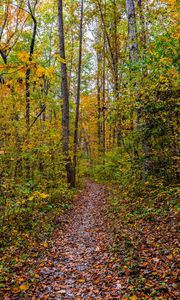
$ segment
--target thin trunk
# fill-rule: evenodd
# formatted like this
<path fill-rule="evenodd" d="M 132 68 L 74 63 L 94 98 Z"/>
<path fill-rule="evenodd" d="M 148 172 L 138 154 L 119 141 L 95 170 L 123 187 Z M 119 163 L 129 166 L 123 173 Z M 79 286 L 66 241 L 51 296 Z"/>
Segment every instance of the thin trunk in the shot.
<path fill-rule="evenodd" d="M 141 39 L 142 55 L 142 59 L 144 59 L 146 55 L 146 36 L 145 21 L 143 10 L 143 8 L 142 4 L 143 0 L 138 0 L 139 14 L 140 18 L 141 32 Z"/>
<path fill-rule="evenodd" d="M 71 42 L 71 58 L 70 62 L 69 75 L 69 80 L 68 84 L 69 92 L 71 91 L 71 87 L 72 75 L 73 63 L 74 57 L 73 53 L 74 55 L 74 36 L 72 31 Z"/>
<path fill-rule="evenodd" d="M 26 121 L 27 139 L 27 143 L 29 143 L 30 124 L 30 78 L 31 70 L 29 66 L 27 64 L 26 76 L 25 81 L 25 85 L 26 103 Z M 37 31 L 37 22 L 35 16 L 35 11 L 37 3 L 38 0 L 36 0 L 34 6 L 34 8 L 32 8 L 30 3 L 28 0 L 28 7 L 31 18 L 33 22 L 33 28 L 31 41 L 30 45 L 29 56 L 29 62 L 31 62 L 33 58 L 35 43 Z M 26 177 L 29 182 L 31 175 L 30 154 L 29 153 L 26 160 Z"/>
<path fill-rule="evenodd" d="M 82 56 L 82 46 L 83 28 L 83 0 L 81 0 L 81 15 L 79 37 L 80 35 L 79 46 L 79 52 L 78 71 L 78 76 L 77 89 L 76 108 L 75 122 L 74 139 L 74 146 L 73 165 L 74 170 L 73 174 L 74 176 L 73 180 L 73 184 L 75 187 L 76 181 L 76 173 L 77 157 L 78 139 L 78 135 L 79 117 L 80 97 L 81 83 L 81 74 Z"/>
<path fill-rule="evenodd" d="M 104 38 L 103 55 L 103 64 L 102 85 L 102 149 L 103 155 L 105 154 L 106 146 L 106 122 L 105 118 L 106 104 L 105 86 L 106 82 L 105 77 L 105 66 L 106 60 L 105 62 L 106 41 L 106 37 L 104 33 Z"/>
<path fill-rule="evenodd" d="M 117 11 L 116 0 L 113 0 L 113 4 L 114 22 L 114 52 L 115 50 L 114 57 L 114 78 L 115 84 L 116 100 L 119 100 L 119 87 L 118 64 L 118 43 L 117 26 Z"/>
<path fill-rule="evenodd" d="M 105 21 L 105 17 L 102 10 L 101 3 L 99 0 L 97 0 L 97 2 L 100 14 L 103 27 L 105 36 L 106 36 L 107 42 L 109 49 L 112 62 L 113 72 L 115 72 L 116 64 L 115 62 L 115 58 L 113 48 L 111 44 L 110 37 L 107 31 L 107 29 Z"/>
<path fill-rule="evenodd" d="M 59 37 L 60 57 L 65 61 L 61 62 L 61 94 L 63 102 L 62 107 L 62 149 L 64 154 L 66 167 L 67 177 L 67 181 L 71 186 L 72 184 L 72 178 L 73 180 L 72 171 L 72 165 L 71 160 L 69 154 L 69 102 L 68 91 L 67 72 L 67 68 L 65 60 L 66 59 L 65 52 L 65 42 L 64 33 L 63 12 L 63 5 L 62 0 L 58 0 L 58 17 Z"/>
<path fill-rule="evenodd" d="M 100 77 L 100 68 L 101 58 L 101 54 L 99 53 L 97 53 L 97 105 L 98 109 L 97 114 L 97 128 L 98 144 L 98 149 L 100 153 L 101 141 L 101 94 Z"/>
<path fill-rule="evenodd" d="M 114 27 L 114 92 L 115 100 L 117 104 L 120 104 L 119 87 L 119 83 L 118 64 L 118 44 L 117 25 L 117 9 L 116 0 L 113 0 L 113 4 L 114 24 L 113 23 Z M 119 108 L 117 111 L 117 126 L 116 124 L 117 132 L 117 145 L 119 148 L 122 144 L 122 114 Z"/>
<path fill-rule="evenodd" d="M 27 133 L 29 133 L 30 127 L 30 75 L 31 71 L 30 67 L 27 67 L 26 74 L 25 84 L 26 88 L 26 123 Z M 33 29 L 31 41 L 29 55 L 29 62 L 31 62 L 33 58 L 35 43 L 36 36 L 37 30 L 37 22 L 35 16 L 34 11 L 33 11 L 29 1 L 28 2 L 28 6 L 29 10 L 33 23 Z M 34 10 L 35 10 L 37 4 L 37 0 L 35 3 Z"/>

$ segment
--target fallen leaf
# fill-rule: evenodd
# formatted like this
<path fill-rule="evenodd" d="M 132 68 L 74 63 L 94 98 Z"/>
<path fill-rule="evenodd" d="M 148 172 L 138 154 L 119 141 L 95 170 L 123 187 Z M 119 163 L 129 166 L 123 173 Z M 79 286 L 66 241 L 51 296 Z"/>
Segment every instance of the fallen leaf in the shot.
<path fill-rule="evenodd" d="M 130 297 L 130 300 L 137 300 L 138 299 L 137 296 L 134 295 Z"/>
<path fill-rule="evenodd" d="M 25 284 L 23 284 L 19 286 L 19 288 L 21 291 L 25 291 L 29 289 L 29 286 Z"/>
<path fill-rule="evenodd" d="M 79 279 L 78 282 L 83 283 L 85 282 L 85 279 L 81 278 L 83 279 Z"/>

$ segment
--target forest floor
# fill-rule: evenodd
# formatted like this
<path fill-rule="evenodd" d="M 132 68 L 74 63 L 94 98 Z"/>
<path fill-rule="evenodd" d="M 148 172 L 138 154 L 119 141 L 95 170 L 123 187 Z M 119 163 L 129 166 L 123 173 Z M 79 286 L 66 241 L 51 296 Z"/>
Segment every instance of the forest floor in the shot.
<path fill-rule="evenodd" d="M 116 263 L 113 263 L 113 259 L 107 249 L 110 242 L 110 237 L 107 232 L 106 221 L 103 212 L 105 201 L 105 186 L 94 183 L 87 182 L 84 190 L 78 197 L 75 202 L 73 209 L 70 211 L 63 229 L 55 233 L 55 237 L 56 241 L 54 246 L 51 250 L 50 256 L 48 260 L 48 264 L 43 266 L 41 270 L 41 282 L 32 293 L 34 294 L 34 299 L 64 299 L 109 299 L 110 295 L 117 298 L 120 294 L 118 274 L 116 270 Z M 25 297 L 28 299 L 28 295 Z"/>
<path fill-rule="evenodd" d="M 107 198 L 110 196 L 106 186 L 87 180 L 83 189 L 79 195 L 75 196 L 72 206 L 65 215 L 59 217 L 59 221 L 62 225 L 59 229 L 55 229 L 50 241 L 45 241 L 44 246 L 47 252 L 40 257 L 32 253 L 32 258 L 28 267 L 33 274 L 34 280 L 28 283 L 28 277 L 31 274 L 26 272 L 24 268 L 16 268 L 16 286 L 12 288 L 12 282 L 4 293 L 2 299 L 7 300 L 13 299 L 34 300 L 44 299 L 67 300 L 88 300 L 95 299 L 99 300 L 112 299 L 134 300 L 143 299 L 178 299 L 178 288 L 176 282 L 177 269 L 174 259 L 175 252 L 167 252 L 167 257 L 168 265 L 164 267 L 161 263 L 163 249 L 156 249 L 152 247 L 152 251 L 144 242 L 141 248 L 142 254 L 142 260 L 136 268 L 131 268 L 132 258 L 128 257 L 128 252 L 131 248 L 130 241 L 125 238 L 125 247 L 122 252 L 123 240 L 119 246 L 121 252 L 112 251 L 115 246 L 112 230 L 113 226 L 108 219 L 110 216 Z M 136 253 L 136 258 L 139 258 L 138 248 L 136 234 L 133 249 Z M 156 286 L 158 286 L 158 294 L 151 297 L 151 284 L 156 293 Z M 119 226 L 121 232 L 117 232 L 119 237 L 128 227 L 121 229 Z M 172 232 L 170 233 L 169 240 L 171 245 Z M 138 280 L 138 284 L 133 284 L 133 280 Z M 164 283 L 158 278 L 162 275 Z M 146 222 L 140 228 L 146 228 Z M 132 224 L 132 236 L 135 228 Z M 167 279 L 170 283 L 167 288 L 166 275 Z M 150 231 L 148 239 L 152 239 Z M 139 235 L 144 239 L 143 232 Z M 175 245 L 177 240 L 174 237 Z M 152 279 L 148 276 L 154 276 Z"/>
<path fill-rule="evenodd" d="M 111 240 L 110 236 L 107 229 L 107 221 L 104 213 L 106 200 L 105 193 L 105 186 L 87 181 L 83 190 L 75 199 L 73 206 L 66 215 L 64 219 L 64 224 L 62 228 L 55 231 L 52 238 L 54 241 L 53 245 L 47 252 L 47 257 L 39 264 L 39 268 L 36 272 L 37 282 L 29 287 L 20 281 L 22 294 L 18 294 L 17 288 L 17 295 L 5 296 L 5 299 L 77 299 L 120 299 L 121 287 L 118 275 L 116 261 L 108 250 Z M 61 222 L 63 217 L 59 217 Z M 16 289 L 13 291 L 16 293 Z"/>

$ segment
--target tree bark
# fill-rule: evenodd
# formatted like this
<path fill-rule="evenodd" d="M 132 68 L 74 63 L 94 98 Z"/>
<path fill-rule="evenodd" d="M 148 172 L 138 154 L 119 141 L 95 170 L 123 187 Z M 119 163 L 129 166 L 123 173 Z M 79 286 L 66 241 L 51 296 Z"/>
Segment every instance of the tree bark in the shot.
<path fill-rule="evenodd" d="M 28 65 L 26 72 L 25 84 L 26 90 L 26 123 L 27 133 L 29 133 L 30 127 L 30 76 L 31 70 L 29 66 Z M 37 20 L 36 22 L 35 14 L 31 6 L 29 0 L 28 3 L 29 12 L 33 21 L 33 29 L 31 41 L 29 53 L 29 62 L 31 62 L 33 58 L 34 48 L 35 46 L 35 42 L 37 30 Z M 37 4 L 37 0 L 36 1 L 34 7 L 34 11 L 35 9 Z"/>
<path fill-rule="evenodd" d="M 66 169 L 67 177 L 67 182 L 71 185 L 73 184 L 73 180 L 72 163 L 69 154 L 69 98 L 68 91 L 67 72 L 67 68 L 65 58 L 66 60 L 65 51 L 65 41 L 64 32 L 63 11 L 63 2 L 62 0 L 58 0 L 58 21 L 59 37 L 59 41 L 60 57 L 64 60 L 62 61 L 61 62 L 61 94 L 63 102 L 62 107 L 62 149 L 64 154 L 65 160 Z"/>
<path fill-rule="evenodd" d="M 78 76 L 77 89 L 76 108 L 75 122 L 74 137 L 74 146 L 73 165 L 73 186 L 75 186 L 76 182 L 76 172 L 77 158 L 78 140 L 78 135 L 79 117 L 80 99 L 81 81 L 81 75 L 82 57 L 82 47 L 83 29 L 83 15 L 84 7 L 83 9 L 84 3 L 84 2 L 85 1 L 81 0 L 81 11 L 79 35 L 80 39 L 79 40 L 79 52 L 78 71 Z"/>
<path fill-rule="evenodd" d="M 129 54 L 130 60 L 131 62 L 135 62 L 138 61 L 138 51 L 137 34 L 136 17 L 135 11 L 134 0 L 126 0 L 126 7 L 128 22 L 128 31 L 129 49 Z"/>
<path fill-rule="evenodd" d="M 30 77 L 31 69 L 29 65 L 27 63 L 27 67 L 25 80 L 25 84 L 26 104 L 26 121 L 27 139 L 27 143 L 29 143 L 30 123 Z M 35 16 L 35 11 L 38 0 L 35 1 L 33 9 L 32 7 L 29 0 L 28 1 L 28 5 L 29 13 L 33 22 L 33 26 L 32 35 L 29 52 L 29 63 L 32 61 L 34 52 L 35 43 L 37 31 L 37 22 Z M 29 181 L 31 176 L 31 170 L 30 155 L 29 152 L 26 161 L 26 175 L 27 181 Z"/>
<path fill-rule="evenodd" d="M 100 154 L 101 140 L 101 93 L 100 76 L 100 71 L 101 57 L 101 53 L 97 52 L 97 129 L 98 145 L 98 151 Z"/>
<path fill-rule="evenodd" d="M 142 52 L 142 56 L 141 54 L 142 59 L 144 59 L 146 55 L 146 34 L 145 23 L 145 19 L 143 11 L 143 7 L 142 4 L 143 0 L 138 0 L 139 14 L 140 19 L 141 31 L 141 42 Z"/>
<path fill-rule="evenodd" d="M 105 79 L 106 73 L 105 75 L 106 69 L 105 71 L 106 64 L 105 66 L 106 61 L 105 57 L 106 47 L 106 36 L 104 32 L 104 37 L 103 54 L 103 62 L 102 69 L 103 67 L 102 74 L 102 151 L 103 155 L 105 155 L 106 149 L 106 121 L 105 117 L 106 107 L 106 95 L 105 91 L 106 85 L 106 77 Z"/>

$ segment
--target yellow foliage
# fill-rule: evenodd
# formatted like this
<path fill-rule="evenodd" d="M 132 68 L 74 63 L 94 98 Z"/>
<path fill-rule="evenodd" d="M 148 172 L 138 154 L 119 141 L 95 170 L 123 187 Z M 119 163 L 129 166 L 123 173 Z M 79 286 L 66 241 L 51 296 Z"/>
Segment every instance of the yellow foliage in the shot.
<path fill-rule="evenodd" d="M 43 66 L 38 66 L 36 70 L 36 76 L 38 77 L 42 77 L 45 73 L 45 68 L 41 67 Z"/>
<path fill-rule="evenodd" d="M 54 74 L 54 68 L 52 67 L 48 67 L 50 68 L 46 68 L 45 73 L 45 75 L 49 78 L 53 78 Z"/>
<path fill-rule="evenodd" d="M 23 51 L 17 54 L 17 55 L 20 60 L 25 63 L 29 61 L 29 53 L 25 51 Z"/>
<path fill-rule="evenodd" d="M 20 78 L 25 78 L 26 76 L 26 67 L 24 66 L 19 66 L 18 69 L 18 74 Z"/>

